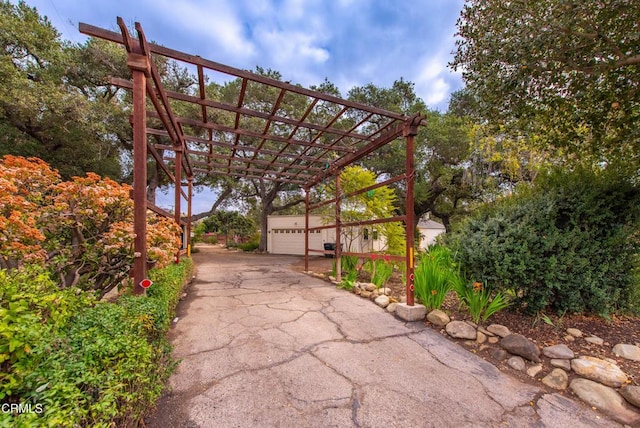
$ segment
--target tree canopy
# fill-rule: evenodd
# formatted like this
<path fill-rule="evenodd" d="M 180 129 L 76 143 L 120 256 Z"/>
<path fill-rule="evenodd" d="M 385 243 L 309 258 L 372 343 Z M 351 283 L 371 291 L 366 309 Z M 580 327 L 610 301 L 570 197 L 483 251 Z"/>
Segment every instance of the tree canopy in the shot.
<path fill-rule="evenodd" d="M 470 108 L 502 133 L 536 135 L 540 144 L 561 148 L 567 159 L 595 164 L 618 163 L 630 166 L 636 175 L 640 164 L 640 131 L 637 125 L 640 118 L 640 23 L 640 3 L 621 0 L 582 1 L 576 0 L 509 1 L 495 0 L 467 0 L 458 22 L 459 38 L 452 67 L 461 70 L 466 84 L 467 99 L 456 98 L 455 106 Z"/>
<path fill-rule="evenodd" d="M 350 197 L 343 197 L 345 195 L 376 184 L 376 174 L 358 165 L 352 165 L 344 168 L 340 175 L 340 185 L 342 197 L 340 202 L 341 208 L 341 222 L 346 223 L 351 223 L 375 219 L 385 219 L 393 216 L 396 209 L 397 196 L 392 188 L 384 186 Z M 404 229 L 399 222 L 388 222 L 374 226 L 372 230 L 379 230 L 384 239 L 385 245 L 384 251 L 393 254 L 404 254 L 405 248 L 405 236 Z M 361 227 L 344 227 L 341 231 L 341 239 L 346 251 L 355 251 L 354 243 L 368 233 L 368 229 Z M 335 182 L 331 180 L 324 189 L 333 199 L 336 194 Z M 325 216 L 326 222 L 331 224 L 335 223 L 335 214 L 328 212 Z"/>
<path fill-rule="evenodd" d="M 124 52 L 108 48 L 105 44 L 92 41 L 76 46 L 62 40 L 58 32 L 45 17 L 41 17 L 36 9 L 21 2 L 14 4 L 2 1 L 0 5 L 0 43 L 2 50 L 0 57 L 0 153 L 40 157 L 48 162 L 66 178 L 92 171 L 115 178 L 122 178 L 121 149 L 123 140 L 128 140 L 130 132 L 126 117 L 113 88 L 107 85 L 105 77 L 117 67 L 124 67 Z"/>

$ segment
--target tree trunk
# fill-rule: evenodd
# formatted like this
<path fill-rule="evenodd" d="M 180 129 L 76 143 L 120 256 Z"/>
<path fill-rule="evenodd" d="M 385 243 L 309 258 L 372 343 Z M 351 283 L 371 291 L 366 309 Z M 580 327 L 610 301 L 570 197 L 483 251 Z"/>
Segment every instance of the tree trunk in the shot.
<path fill-rule="evenodd" d="M 154 162 L 156 168 L 152 168 L 148 169 L 152 172 L 152 174 L 148 181 L 147 192 L 147 201 L 155 205 L 156 203 L 156 193 L 157 189 L 160 185 L 160 174 L 164 173 L 158 163 Z M 157 151 L 161 158 L 164 156 L 164 150 L 158 149 Z"/>
<path fill-rule="evenodd" d="M 196 221 L 213 215 L 220 205 L 232 194 L 233 190 L 231 187 L 225 187 L 222 191 L 218 196 L 209 211 L 193 215 L 192 214 L 191 222 Z"/>
<path fill-rule="evenodd" d="M 258 251 L 263 252 L 267 252 L 268 216 L 274 212 L 274 208 L 273 203 L 282 185 L 280 182 L 274 183 L 273 187 L 268 190 L 263 182 L 259 182 L 256 187 L 261 200 L 262 210 L 260 222 L 261 233 Z"/>

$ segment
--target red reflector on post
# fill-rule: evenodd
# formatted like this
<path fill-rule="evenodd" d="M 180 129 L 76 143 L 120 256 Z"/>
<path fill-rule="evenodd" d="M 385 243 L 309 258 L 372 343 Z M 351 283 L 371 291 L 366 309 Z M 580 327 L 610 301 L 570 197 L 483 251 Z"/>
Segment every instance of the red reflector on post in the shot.
<path fill-rule="evenodd" d="M 145 289 L 149 288 L 153 283 L 150 279 L 144 279 L 140 282 L 139 286 Z"/>

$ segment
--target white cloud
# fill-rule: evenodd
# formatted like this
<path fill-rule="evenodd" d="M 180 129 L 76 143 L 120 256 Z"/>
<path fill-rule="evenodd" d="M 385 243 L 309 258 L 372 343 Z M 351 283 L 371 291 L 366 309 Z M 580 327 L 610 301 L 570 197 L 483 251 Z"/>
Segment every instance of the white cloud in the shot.
<path fill-rule="evenodd" d="M 153 7 L 161 9 L 159 15 L 170 17 L 171 22 L 176 22 L 182 27 L 181 31 L 191 35 L 198 34 L 205 37 L 199 45 L 213 45 L 220 49 L 236 56 L 245 57 L 255 56 L 256 49 L 253 43 L 246 38 L 242 22 L 236 14 L 232 6 L 225 1 L 217 0 L 204 3 L 196 0 L 183 0 L 179 2 L 168 0 L 154 0 Z"/>
<path fill-rule="evenodd" d="M 273 60 L 279 65 L 288 66 L 298 63 L 302 63 L 310 61 L 314 63 L 323 63 L 329 59 L 329 52 L 324 48 L 318 45 L 318 41 L 313 34 L 296 31 L 279 31 L 275 29 L 269 29 L 264 28 L 257 28 L 255 34 L 256 41 L 259 42 Z"/>
<path fill-rule="evenodd" d="M 437 55 L 423 60 L 422 65 L 413 80 L 415 82 L 417 94 L 423 99 L 428 106 L 433 107 L 443 102 L 449 94 L 450 86 L 445 80 L 445 76 L 451 73 L 446 67 L 447 60 L 441 55 Z"/>

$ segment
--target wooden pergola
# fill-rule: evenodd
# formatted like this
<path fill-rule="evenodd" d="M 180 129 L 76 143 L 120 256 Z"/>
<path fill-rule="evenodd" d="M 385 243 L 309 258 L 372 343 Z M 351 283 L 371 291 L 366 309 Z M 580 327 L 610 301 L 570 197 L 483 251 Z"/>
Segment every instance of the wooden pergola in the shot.
<path fill-rule="evenodd" d="M 255 179 L 293 184 L 305 190 L 306 199 L 305 252 L 305 265 L 308 269 L 309 252 L 325 252 L 321 249 L 309 249 L 309 233 L 315 229 L 336 228 L 336 264 L 340 275 L 340 258 L 343 254 L 361 256 L 368 254 L 341 252 L 340 228 L 388 222 L 404 222 L 406 229 L 406 256 L 393 258 L 406 261 L 407 305 L 414 306 L 413 280 L 414 260 L 414 138 L 424 117 L 419 114 L 408 116 L 347 100 L 218 63 L 148 42 L 140 24 L 135 23 L 136 37 L 132 37 L 122 18 L 118 17 L 119 33 L 80 23 L 79 32 L 123 45 L 127 53 L 127 64 L 132 74 L 132 80 L 115 77 L 110 80 L 112 84 L 132 91 L 133 107 L 131 119 L 133 133 L 134 266 L 134 290 L 136 294 L 145 294 L 140 284 L 146 277 L 146 245 L 147 209 L 173 217 L 186 234 L 186 252 L 190 245 L 193 186 L 194 174 L 222 175 L 243 179 Z M 405 140 L 405 171 L 382 182 L 349 194 L 341 194 L 339 175 L 345 167 L 375 153 L 378 149 L 401 137 Z M 341 223 L 340 202 L 344 199 L 404 180 L 406 191 L 405 215 L 354 223 Z M 147 202 L 147 160 L 150 155 L 175 185 L 175 202 L 173 215 Z M 177 92 L 164 88 L 156 62 L 159 58 L 176 61 L 198 71 L 197 92 Z M 209 73 L 240 81 L 239 91 L 234 102 L 224 102 L 207 93 L 206 84 Z M 335 224 L 309 228 L 309 211 L 330 204 L 335 205 Z M 332 199 L 311 205 L 309 196 L 311 189 L 329 179 L 335 180 L 336 195 Z M 274 94 L 272 99 L 263 100 L 259 106 L 246 102 L 251 91 Z M 198 113 L 185 118 L 175 113 L 177 105 L 192 107 Z M 187 221 L 181 220 L 181 200 L 187 200 Z M 286 107 L 291 104 L 304 107 L 296 114 Z M 160 144 L 157 137 L 161 137 L 171 144 Z M 165 152 L 174 153 L 171 157 L 161 156 Z M 320 111 L 333 113 L 320 115 Z"/>

